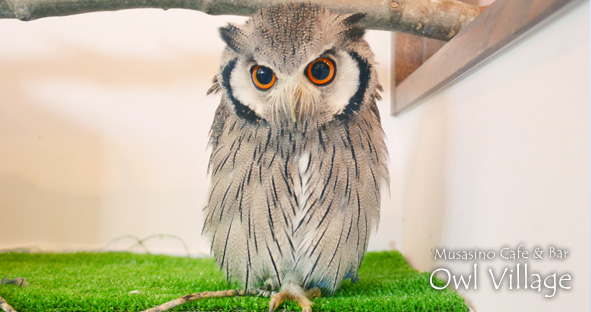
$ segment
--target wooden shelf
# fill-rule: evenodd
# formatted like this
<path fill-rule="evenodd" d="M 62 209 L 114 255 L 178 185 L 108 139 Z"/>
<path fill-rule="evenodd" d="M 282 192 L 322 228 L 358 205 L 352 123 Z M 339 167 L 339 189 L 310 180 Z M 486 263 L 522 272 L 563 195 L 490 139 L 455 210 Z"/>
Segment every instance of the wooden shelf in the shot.
<path fill-rule="evenodd" d="M 397 85 L 393 76 L 392 114 L 396 115 L 452 82 L 476 66 L 534 26 L 568 4 L 580 3 L 586 0 L 497 0 L 461 31 L 406 78 Z"/>

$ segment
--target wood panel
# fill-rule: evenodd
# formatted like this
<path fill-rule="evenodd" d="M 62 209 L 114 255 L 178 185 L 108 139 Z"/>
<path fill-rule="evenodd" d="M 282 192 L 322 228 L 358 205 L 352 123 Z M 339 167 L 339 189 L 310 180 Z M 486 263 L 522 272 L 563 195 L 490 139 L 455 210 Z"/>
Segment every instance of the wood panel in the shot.
<path fill-rule="evenodd" d="M 445 44 L 445 41 L 422 37 L 410 34 L 398 32 L 394 32 L 392 36 L 394 43 L 392 50 L 394 54 L 394 75 L 395 85 L 399 84 L 407 77 L 419 67 Z M 478 7 L 479 0 L 461 0 L 459 1 Z"/>
<path fill-rule="evenodd" d="M 485 10 L 478 17 L 411 74 L 398 84 L 393 86 L 394 93 L 392 97 L 392 111 L 394 116 L 433 93 L 476 66 L 494 53 L 549 16 L 568 4 L 580 3 L 585 0 L 497 0 Z M 392 79 L 394 85 L 397 79 Z"/>

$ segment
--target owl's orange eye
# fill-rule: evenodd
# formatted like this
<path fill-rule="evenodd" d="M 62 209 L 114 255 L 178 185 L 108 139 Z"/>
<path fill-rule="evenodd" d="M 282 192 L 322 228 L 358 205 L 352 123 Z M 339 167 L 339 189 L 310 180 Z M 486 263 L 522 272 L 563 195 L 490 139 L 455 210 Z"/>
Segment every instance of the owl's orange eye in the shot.
<path fill-rule="evenodd" d="M 319 85 L 325 85 L 329 83 L 334 79 L 336 71 L 336 67 L 334 61 L 329 58 L 319 58 L 308 65 L 306 71 L 306 75 L 314 84 Z"/>
<path fill-rule="evenodd" d="M 276 76 L 273 71 L 269 68 L 264 66 L 256 65 L 251 68 L 251 74 L 253 83 L 257 89 L 264 91 L 270 89 L 274 84 L 276 80 Z"/>

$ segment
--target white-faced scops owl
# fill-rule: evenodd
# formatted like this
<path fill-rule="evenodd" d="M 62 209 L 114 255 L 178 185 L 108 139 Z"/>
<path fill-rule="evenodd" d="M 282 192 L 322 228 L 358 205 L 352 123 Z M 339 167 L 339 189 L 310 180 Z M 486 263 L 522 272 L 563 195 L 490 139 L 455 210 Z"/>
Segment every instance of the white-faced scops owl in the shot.
<path fill-rule="evenodd" d="M 348 277 L 354 282 L 358 280 L 358 271 L 367 248 L 369 234 L 377 226 L 380 206 L 380 185 L 387 180 L 387 154 L 377 106 L 379 84 L 371 50 L 363 37 L 365 29 L 359 24 L 363 14 L 336 14 L 322 7 L 309 4 L 288 4 L 260 10 L 243 25 L 229 25 L 220 29 L 221 38 L 228 44 L 223 54 L 220 69 L 209 92 L 221 92 L 222 98 L 214 119 L 210 134 L 211 155 L 209 166 L 211 185 L 203 233 L 212 241 L 212 251 L 218 266 L 226 273 L 227 278 L 241 282 L 245 288 L 266 290 L 271 295 L 270 312 L 286 299 L 297 300 L 304 311 L 311 311 L 310 297 L 317 295 L 319 288 L 331 295 Z"/>

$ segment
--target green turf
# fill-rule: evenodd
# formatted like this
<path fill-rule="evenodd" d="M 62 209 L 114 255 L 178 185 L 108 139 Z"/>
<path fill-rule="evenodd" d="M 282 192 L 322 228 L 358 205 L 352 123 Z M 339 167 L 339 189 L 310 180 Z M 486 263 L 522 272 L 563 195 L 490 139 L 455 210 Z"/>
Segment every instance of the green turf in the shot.
<path fill-rule="evenodd" d="M 8 284 L 0 285 L 0 295 L 19 312 L 30 311 L 140 311 L 193 292 L 231 289 L 239 286 L 225 282 L 225 277 L 218 269 L 211 258 L 193 258 L 125 253 L 93 253 L 47 254 L 5 253 L 0 255 L 0 278 L 5 276 L 9 278 L 24 277 L 30 285 L 26 288 Z M 348 279 L 337 293 L 330 297 L 313 299 L 314 311 L 467 311 L 467 307 L 462 298 L 454 291 L 433 289 L 429 283 L 430 273 L 421 273 L 409 266 L 401 254 L 395 252 L 368 252 L 359 273 L 361 280 L 353 285 Z M 173 311 L 263 311 L 268 309 L 269 298 L 253 297 L 233 297 L 208 299 L 190 302 L 178 307 Z M 282 305 L 277 311 L 299 310 L 296 304 L 290 302 Z"/>

